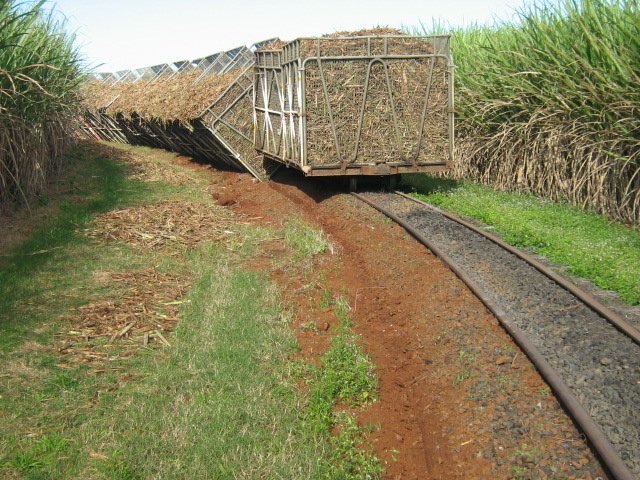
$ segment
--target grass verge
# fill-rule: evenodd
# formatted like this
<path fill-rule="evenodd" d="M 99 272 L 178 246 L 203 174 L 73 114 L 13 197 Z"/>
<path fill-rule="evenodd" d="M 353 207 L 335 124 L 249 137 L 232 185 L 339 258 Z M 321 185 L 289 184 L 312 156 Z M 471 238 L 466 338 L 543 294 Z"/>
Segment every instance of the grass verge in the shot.
<path fill-rule="evenodd" d="M 621 299 L 632 305 L 640 305 L 640 232 L 597 214 L 587 212 L 567 204 L 548 201 L 528 194 L 498 191 L 478 184 L 436 178 L 426 175 L 403 175 L 403 187 L 416 197 L 455 213 L 481 221 L 510 244 L 528 249 L 547 258 L 552 262 L 565 266 L 568 274 L 589 279 L 598 287 L 618 293 Z"/>
<path fill-rule="evenodd" d="M 53 200 L 59 205 L 59 213 L 34 231 L 27 239 L 0 258 L 0 323 L 3 333 L 0 343 L 0 352 L 9 348 L 32 329 L 34 322 L 44 319 L 37 306 L 46 304 L 52 315 L 59 313 L 71 302 L 54 298 L 78 281 L 78 276 L 86 274 L 94 266 L 90 260 L 75 265 L 72 253 L 85 243 L 77 231 L 86 227 L 89 221 L 96 215 L 151 195 L 151 190 L 143 181 L 126 181 L 126 167 L 121 161 L 109 160 L 98 154 L 90 154 L 81 148 L 76 148 L 67 155 L 70 166 L 67 194 Z M 53 279 L 56 271 L 61 268 L 63 274 Z"/>
<path fill-rule="evenodd" d="M 203 189 L 209 185 L 194 172 L 183 171 L 194 178 L 185 186 L 136 180 L 127 175 L 131 167 L 115 157 L 115 149 L 105 154 L 83 148 L 74 153 L 70 193 L 59 199 L 61 212 L 14 249 L 0 263 L 0 360 L 4 367 L 0 379 L 0 477 L 9 479 L 84 478 L 111 479 L 163 478 L 371 478 L 375 457 L 359 448 L 365 436 L 353 417 L 343 413 L 334 415 L 325 429 L 311 428 L 315 417 L 298 385 L 297 365 L 289 358 L 297 346 L 285 312 L 279 304 L 277 292 L 263 275 L 243 268 L 265 234 L 239 222 L 236 242 L 210 241 L 181 248 L 141 247 L 121 241 L 93 239 L 83 233 L 99 213 L 180 198 L 214 205 Z M 191 289 L 180 299 L 151 306 L 147 314 L 164 315 L 169 307 L 180 309 L 178 327 L 150 343 L 130 339 L 88 339 L 84 325 L 73 324 L 73 315 L 101 301 L 116 308 L 124 295 L 111 281 L 121 273 L 142 271 L 188 279 Z M 317 373 L 324 390 L 333 376 L 348 379 L 351 367 L 361 364 L 361 351 L 351 346 L 352 336 L 332 343 L 333 358 Z M 169 163 L 173 155 L 139 148 L 118 149 L 125 155 L 146 156 L 155 164 Z M 104 353 L 97 361 L 67 362 L 68 335 L 75 335 L 73 349 L 88 351 L 83 360 Z M 324 397 L 331 409 L 337 401 L 333 385 Z M 154 283 L 132 286 L 156 293 Z M 297 225 L 305 239 L 309 227 Z M 115 308 L 114 318 L 127 313 Z M 317 249 L 304 249 L 311 256 Z"/>
<path fill-rule="evenodd" d="M 113 410 L 114 415 L 98 418 L 89 426 L 98 441 L 115 434 L 115 441 L 109 441 L 106 450 L 109 460 L 101 465 L 101 471 L 111 478 L 316 478 L 322 467 L 322 441 L 300 427 L 296 387 L 288 375 L 288 355 L 295 350 L 295 342 L 267 281 L 256 273 L 235 268 L 225 252 L 208 249 L 195 254 L 191 260 L 198 280 L 186 298 L 180 325 L 172 339 L 173 348 L 166 352 L 167 358 L 146 357 L 137 368 L 147 373 L 144 379 L 104 399 L 105 406 Z"/>

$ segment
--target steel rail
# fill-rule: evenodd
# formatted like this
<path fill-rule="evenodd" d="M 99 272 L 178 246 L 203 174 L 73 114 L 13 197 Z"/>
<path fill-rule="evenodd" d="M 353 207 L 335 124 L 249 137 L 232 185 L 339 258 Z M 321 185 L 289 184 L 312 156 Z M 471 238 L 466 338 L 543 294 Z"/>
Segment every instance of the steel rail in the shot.
<path fill-rule="evenodd" d="M 485 295 L 477 283 L 468 276 L 462 269 L 458 268 L 450 257 L 414 227 L 383 207 L 352 191 L 352 195 L 382 213 L 400 225 L 418 241 L 424 245 L 444 262 L 472 291 L 495 316 L 501 325 L 511 336 L 536 367 L 542 376 L 552 389 L 565 409 L 585 435 L 604 466 L 615 480 L 634 480 L 634 477 L 602 431 L 589 415 L 560 376 L 547 361 L 542 354 L 523 331 L 514 324 L 508 316 L 498 305 Z"/>
<path fill-rule="evenodd" d="M 551 279 L 584 303 L 586 305 L 597 313 L 619 330 L 633 340 L 636 344 L 640 345 L 640 331 L 633 325 L 624 318 L 603 304 L 594 296 L 578 287 L 543 264 L 530 255 L 506 243 L 500 237 L 485 231 L 457 216 L 442 210 L 428 203 L 405 194 L 396 190 L 394 193 L 414 202 L 436 211 L 445 217 L 479 234 L 528 263 L 544 275 Z"/>

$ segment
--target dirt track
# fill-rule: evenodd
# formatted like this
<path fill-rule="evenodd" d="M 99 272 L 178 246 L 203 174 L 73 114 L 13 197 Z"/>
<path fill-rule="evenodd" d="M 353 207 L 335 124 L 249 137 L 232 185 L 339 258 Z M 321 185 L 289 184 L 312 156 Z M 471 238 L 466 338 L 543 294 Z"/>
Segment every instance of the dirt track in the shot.
<path fill-rule="evenodd" d="M 335 254 L 322 257 L 304 278 L 297 278 L 276 261 L 278 252 L 265 247 L 265 262 L 284 293 L 285 301 L 296 308 L 297 324 L 314 320 L 318 326 L 331 321 L 331 316 L 317 307 L 322 288 L 347 294 L 358 333 L 376 365 L 380 381 L 380 400 L 358 416 L 360 421 L 378 426 L 369 436 L 377 454 L 387 465 L 387 478 L 420 479 L 576 478 L 585 479 L 605 477 L 597 462 L 538 374 L 482 304 L 448 268 L 398 227 L 352 197 L 335 191 L 328 183 L 303 179 L 293 172 L 281 172 L 273 183 L 256 183 L 248 175 L 227 173 L 218 201 L 264 224 L 280 224 L 292 215 L 300 215 L 310 223 L 322 228 L 337 247 Z M 312 361 L 323 351 L 334 326 L 312 332 L 299 329 L 300 353 Z M 315 285 L 311 293 L 303 286 Z"/>

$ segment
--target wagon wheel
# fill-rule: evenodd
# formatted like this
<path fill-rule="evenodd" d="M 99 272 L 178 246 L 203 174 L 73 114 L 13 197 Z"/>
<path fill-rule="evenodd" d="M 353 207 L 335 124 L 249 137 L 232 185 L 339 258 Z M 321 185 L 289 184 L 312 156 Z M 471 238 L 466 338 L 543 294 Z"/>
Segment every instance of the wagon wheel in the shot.
<path fill-rule="evenodd" d="M 387 191 L 393 191 L 397 189 L 399 185 L 401 176 L 399 174 L 395 174 L 393 175 L 389 175 L 385 177 L 384 178 L 383 183 L 384 181 L 384 186 Z"/>

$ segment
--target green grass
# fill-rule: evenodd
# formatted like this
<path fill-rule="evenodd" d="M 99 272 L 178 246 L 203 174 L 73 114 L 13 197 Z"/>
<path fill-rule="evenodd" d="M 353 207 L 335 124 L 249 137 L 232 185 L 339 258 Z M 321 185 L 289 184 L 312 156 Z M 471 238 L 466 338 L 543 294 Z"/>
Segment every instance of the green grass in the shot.
<path fill-rule="evenodd" d="M 337 434 L 330 437 L 331 452 L 328 463 L 322 477 L 328 479 L 353 480 L 372 480 L 382 478 L 383 468 L 377 458 L 360 445 L 366 442 L 366 432 L 357 424 L 353 415 L 343 412 L 336 415 L 336 422 L 339 430 Z"/>
<path fill-rule="evenodd" d="M 366 440 L 366 434 L 357 424 L 352 413 L 345 411 L 335 413 L 335 405 L 340 404 L 354 409 L 362 407 L 375 400 L 378 386 L 373 363 L 359 343 L 359 337 L 351 331 L 352 322 L 347 313 L 348 304 L 341 297 L 334 301 L 334 314 L 339 322 L 339 332 L 331 340 L 330 346 L 323 356 L 321 366 L 312 370 L 311 376 L 308 380 L 310 391 L 309 405 L 306 410 L 306 420 L 311 431 L 323 436 L 329 436 L 332 447 L 331 459 L 327 465 L 329 478 L 352 479 L 379 478 L 384 471 L 377 458 L 368 451 L 357 447 Z M 334 436 L 330 436 L 332 429 L 337 429 L 338 433 Z"/>
<path fill-rule="evenodd" d="M 403 185 L 418 198 L 463 216 L 474 218 L 490 226 L 490 230 L 501 235 L 504 240 L 513 245 L 525 248 L 544 256 L 552 262 L 565 266 L 568 274 L 589 279 L 598 287 L 616 292 L 626 302 L 633 305 L 640 305 L 640 233 L 636 230 L 609 220 L 603 216 L 583 211 L 567 204 L 547 201 L 531 195 L 499 191 L 473 183 L 439 179 L 425 175 L 408 175 L 403 177 Z"/>
<path fill-rule="evenodd" d="M 75 252 L 87 243 L 79 232 L 95 215 L 134 201 L 150 194 L 149 190 L 143 182 L 125 181 L 125 167 L 122 163 L 97 156 L 86 155 L 81 148 L 75 148 L 68 156 L 70 178 L 68 182 L 70 194 L 58 200 L 60 213 L 31 234 L 29 238 L 0 259 L 0 327 L 4 330 L 0 342 L 0 351 L 5 350 L 32 328 L 33 322 L 40 320 L 43 315 L 33 315 L 36 309 L 32 308 L 25 312 L 25 303 L 35 306 L 44 302 L 56 312 L 60 310 L 60 302 L 56 302 L 55 293 L 60 293 L 78 281 L 78 275 L 88 275 L 87 269 L 94 267 L 91 263 L 75 265 Z M 55 275 L 62 264 L 65 275 Z M 43 284 L 51 283 L 49 287 L 43 288 Z"/>
<path fill-rule="evenodd" d="M 63 198 L 50 201 L 62 203 L 61 213 L 33 233 L 0 263 L 0 363 L 0 478 L 23 479 L 253 478 L 342 479 L 378 478 L 380 470 L 378 459 L 359 446 L 366 441 L 365 433 L 347 413 L 331 415 L 331 428 L 313 429 L 315 417 L 307 393 L 298 387 L 300 371 L 310 370 L 289 357 L 298 349 L 289 322 L 291 315 L 278 301 L 278 292 L 263 274 L 245 270 L 242 260 L 254 254 L 261 239 L 284 233 L 237 228 L 242 240 L 230 245 L 206 244 L 169 258 L 160 251 L 134 249 L 122 243 L 97 244 L 81 233 L 95 215 L 111 209 L 172 198 L 186 198 L 212 202 L 195 176 L 192 186 L 179 188 L 161 183 L 144 183 L 126 178 L 126 166 L 116 160 L 76 150 L 72 159 L 74 188 Z M 72 368 L 61 363 L 56 334 L 70 328 L 63 317 L 87 302 L 117 298 L 118 292 L 95 281 L 93 274 L 99 270 L 128 271 L 152 267 L 161 272 L 183 273 L 191 278 L 192 288 L 180 302 L 180 325 L 169 338 L 170 347 L 141 348 L 132 356 L 126 356 L 126 347 L 113 348 L 104 372 L 83 364 Z M 342 396 L 360 403 L 375 393 L 364 393 L 358 382 L 362 372 L 372 369 L 362 352 L 343 331 L 341 339 L 334 342 L 321 378 L 339 378 L 342 387 L 326 397 L 331 410 Z M 305 232 L 311 229 L 300 222 L 296 229 Z M 30 255 L 45 249 L 47 253 Z"/>
<path fill-rule="evenodd" d="M 293 218 L 285 223 L 284 232 L 285 241 L 294 252 L 298 258 L 304 258 L 328 251 L 332 248 L 331 244 L 323 232 L 310 226 L 298 218 Z"/>
<path fill-rule="evenodd" d="M 170 189 L 165 185 L 153 185 L 125 178 L 127 169 L 115 154 L 111 159 L 80 146 L 68 155 L 66 177 L 57 179 L 67 187 L 67 192 L 48 201 L 60 207 L 53 216 L 10 252 L 4 252 L 0 260 L 0 360 L 5 368 L 0 380 L 0 476 L 24 478 L 77 478 L 88 453 L 81 434 L 85 422 L 94 415 L 107 415 L 105 411 L 93 407 L 93 401 L 103 392 L 118 386 L 119 380 L 114 374 L 94 375 L 89 368 L 64 369 L 58 366 L 60 359 L 55 350 L 58 344 L 54 335 L 67 327 L 62 317 L 81 305 L 113 294 L 110 288 L 97 285 L 91 275 L 100 269 L 127 270 L 147 267 L 150 259 L 138 257 L 124 245 L 94 245 L 81 232 L 97 214 L 141 202 L 162 198 Z M 152 258 L 159 270 L 177 267 L 160 258 Z M 116 356 L 109 367 L 124 368 L 128 365 Z"/>
<path fill-rule="evenodd" d="M 173 346 L 161 354 L 151 351 L 127 362 L 114 363 L 138 379 L 120 386 L 117 378 L 87 376 L 88 371 L 59 371 L 53 364 L 44 374 L 47 379 L 42 389 L 24 385 L 19 391 L 2 391 L 2 409 L 26 423 L 34 422 L 46 428 L 61 428 L 54 443 L 46 436 L 25 437 L 18 431 L 7 432 L 3 452 L 10 454 L 0 462 L 27 478 L 95 478 L 118 479 L 153 478 L 320 478 L 329 465 L 329 437 L 318 437 L 302 427 L 300 405 L 295 385 L 288 375 L 287 356 L 295 350 L 295 343 L 267 282 L 254 272 L 234 270 L 224 252 L 212 247 L 193 254 L 190 262 L 198 280 L 186 299 L 180 327 L 170 339 Z M 50 357 L 41 363 L 56 361 Z"/>
<path fill-rule="evenodd" d="M 173 347 L 167 352 L 168 358 L 149 357 L 138 367 L 147 374 L 143 380 L 104 399 L 104 408 L 114 408 L 114 415 L 98 418 L 87 426 L 98 445 L 114 434 L 109 441 L 109 461 L 101 467 L 106 478 L 315 478 L 322 467 L 322 442 L 300 427 L 295 385 L 287 375 L 287 358 L 295 349 L 295 342 L 266 281 L 254 272 L 236 270 L 220 251 L 210 250 L 198 253 L 193 260 L 198 281 L 189 294 L 187 306 L 182 313 L 182 321 L 172 340 Z M 136 472 L 133 477 L 126 472 Z"/>
<path fill-rule="evenodd" d="M 333 408 L 336 401 L 352 407 L 362 406 L 374 400 L 376 395 L 377 383 L 373 370 L 373 365 L 353 335 L 348 333 L 340 333 L 333 337 L 328 351 L 323 355 L 323 363 L 316 373 L 311 390 L 311 395 L 309 411 L 312 422 L 313 429 L 317 431 L 329 430 L 334 424 Z"/>

